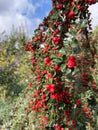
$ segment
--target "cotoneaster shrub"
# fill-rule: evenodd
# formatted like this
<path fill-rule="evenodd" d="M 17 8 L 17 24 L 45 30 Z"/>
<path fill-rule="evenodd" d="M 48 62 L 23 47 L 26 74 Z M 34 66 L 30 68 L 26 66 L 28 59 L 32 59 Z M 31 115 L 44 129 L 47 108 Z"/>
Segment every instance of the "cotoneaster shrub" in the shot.
<path fill-rule="evenodd" d="M 52 0 L 53 7 L 49 14 L 43 21 L 35 31 L 31 41 L 26 44 L 26 51 L 31 51 L 32 55 L 31 60 L 32 67 L 31 68 L 33 76 L 32 77 L 32 81 L 28 87 L 31 88 L 32 94 L 30 97 L 31 101 L 27 110 L 29 116 L 34 110 L 36 114 L 35 121 L 35 129 L 59 130 L 89 130 L 87 129 L 93 130 L 96 128 L 97 122 L 95 116 L 95 109 L 97 105 L 97 101 L 96 99 L 98 91 L 97 85 L 92 73 L 95 65 L 95 59 L 96 49 L 94 43 L 94 41 L 90 41 L 90 37 L 89 35 L 91 31 L 90 14 L 88 9 L 89 5 L 95 4 L 97 0 Z"/>

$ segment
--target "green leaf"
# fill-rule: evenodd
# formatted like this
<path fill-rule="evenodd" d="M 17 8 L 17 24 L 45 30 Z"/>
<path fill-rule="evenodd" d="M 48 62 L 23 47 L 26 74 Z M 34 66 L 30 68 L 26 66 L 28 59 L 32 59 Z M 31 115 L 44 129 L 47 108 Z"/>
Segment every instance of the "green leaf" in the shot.
<path fill-rule="evenodd" d="M 78 30 L 74 29 L 70 31 L 70 33 L 72 36 L 76 36 L 77 32 L 77 31 Z"/>
<path fill-rule="evenodd" d="M 63 48 L 60 50 L 60 54 L 61 53 L 64 55 L 66 55 L 66 51 L 65 48 Z"/>
<path fill-rule="evenodd" d="M 71 44 L 72 48 L 76 48 L 77 46 L 77 44 L 73 43 Z"/>
<path fill-rule="evenodd" d="M 70 41 L 64 41 L 64 45 L 66 48 L 66 45 L 70 45 Z"/>
<path fill-rule="evenodd" d="M 59 59 L 54 59 L 53 62 L 54 64 L 58 64 L 62 62 L 64 60 L 61 58 L 57 58 Z"/>
<path fill-rule="evenodd" d="M 80 47 L 76 47 L 76 49 L 75 47 L 73 51 L 74 53 L 75 54 L 79 54 L 81 52 L 81 48 Z"/>
<path fill-rule="evenodd" d="M 53 79 L 51 78 L 48 79 L 48 84 L 52 84 L 53 83 Z"/>
<path fill-rule="evenodd" d="M 64 64 L 62 64 L 61 67 L 62 72 L 65 72 L 66 70 L 66 65 Z"/>

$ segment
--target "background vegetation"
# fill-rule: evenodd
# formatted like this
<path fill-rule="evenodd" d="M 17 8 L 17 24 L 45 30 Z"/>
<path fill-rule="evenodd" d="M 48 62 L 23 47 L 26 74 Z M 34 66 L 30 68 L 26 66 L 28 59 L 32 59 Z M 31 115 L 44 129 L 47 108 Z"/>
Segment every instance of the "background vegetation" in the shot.
<path fill-rule="evenodd" d="M 24 100 L 26 95 L 28 86 L 30 82 L 30 77 L 31 73 L 30 66 L 30 60 L 29 62 L 30 57 L 30 53 L 26 52 L 25 49 L 25 45 L 29 39 L 22 28 L 17 28 L 19 29 L 13 29 L 9 36 L 5 37 L 0 43 L 0 130 L 4 128 L 9 129 L 18 130 L 22 129 L 22 126 L 19 126 L 24 124 L 25 118 L 22 117 L 26 114 L 25 112 L 26 100 Z M 11 129 L 10 126 L 10 125 L 12 125 Z M 23 121 L 21 120 L 22 118 L 23 120 Z M 23 124 L 19 124 L 22 123 L 23 123 Z"/>

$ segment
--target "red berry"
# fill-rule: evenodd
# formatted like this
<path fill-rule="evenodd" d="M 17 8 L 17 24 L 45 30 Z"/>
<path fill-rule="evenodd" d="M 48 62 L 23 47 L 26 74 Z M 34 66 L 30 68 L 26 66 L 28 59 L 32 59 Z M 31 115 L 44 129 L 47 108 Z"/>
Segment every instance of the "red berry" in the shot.
<path fill-rule="evenodd" d="M 69 11 L 68 17 L 74 19 L 75 17 L 75 13 L 76 12 L 72 11 L 70 13 Z"/>
<path fill-rule="evenodd" d="M 70 61 L 69 61 L 67 65 L 69 68 L 74 68 L 76 66 L 76 62 Z"/>

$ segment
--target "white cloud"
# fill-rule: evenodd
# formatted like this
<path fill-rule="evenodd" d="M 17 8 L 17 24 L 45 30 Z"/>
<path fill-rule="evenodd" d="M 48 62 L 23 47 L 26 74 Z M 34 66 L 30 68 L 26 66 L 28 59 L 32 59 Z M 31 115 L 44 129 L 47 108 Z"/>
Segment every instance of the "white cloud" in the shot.
<path fill-rule="evenodd" d="M 0 33 L 4 31 L 5 30 L 6 32 L 10 32 L 12 27 L 13 26 L 17 28 L 18 27 L 22 25 L 22 26 L 26 26 L 24 27 L 29 30 L 28 31 L 30 34 L 32 30 L 33 31 L 41 21 L 41 19 L 36 17 L 32 18 L 34 17 L 30 18 L 30 15 L 33 15 L 38 7 L 41 6 L 37 3 L 33 5 L 34 4 L 32 4 L 27 0 L 12 0 L 14 1 L 8 0 L 0 0 Z"/>
<path fill-rule="evenodd" d="M 10 10 L 11 6 L 13 5 L 13 1 L 4 0 L 0 0 L 0 15 L 2 15 Z"/>
<path fill-rule="evenodd" d="M 94 5 L 90 6 L 90 9 L 92 21 L 92 25 L 93 29 L 97 24 L 98 26 L 98 3 L 97 3 Z"/>

